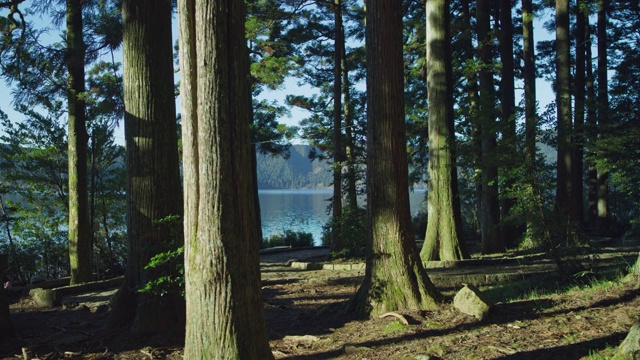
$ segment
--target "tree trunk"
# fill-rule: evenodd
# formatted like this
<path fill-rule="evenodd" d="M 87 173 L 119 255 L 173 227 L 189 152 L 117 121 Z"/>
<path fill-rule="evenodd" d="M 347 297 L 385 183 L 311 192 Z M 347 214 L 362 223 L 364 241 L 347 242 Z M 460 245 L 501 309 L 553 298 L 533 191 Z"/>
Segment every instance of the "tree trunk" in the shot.
<path fill-rule="evenodd" d="M 498 194 L 498 171 L 495 159 L 496 155 L 495 151 L 497 143 L 496 136 L 495 111 L 495 96 L 493 80 L 492 51 L 491 45 L 493 41 L 490 31 L 490 18 L 491 0 L 478 0 L 476 9 L 478 34 L 478 49 L 481 66 L 479 73 L 480 93 L 480 110 L 478 115 L 480 119 L 481 155 L 482 186 L 481 219 L 481 228 L 483 248 L 483 253 L 487 254 L 500 252 L 504 251 L 504 242 L 499 232 L 500 212 Z"/>
<path fill-rule="evenodd" d="M 15 331 L 11 319 L 10 315 L 9 304 L 3 287 L 0 291 L 0 341 L 2 341 L 15 336 Z M 0 283 L 4 284 L 5 278 L 5 274 L 8 268 L 8 262 L 6 254 L 0 254 Z"/>
<path fill-rule="evenodd" d="M 342 20 L 342 7 L 341 0 L 333 0 L 333 8 L 335 20 L 334 59 L 333 109 L 333 190 L 332 215 L 334 227 L 332 232 L 331 249 L 332 253 L 341 249 L 343 246 L 336 227 L 342 214 L 342 111 L 342 103 L 341 99 L 342 91 L 342 64 L 343 56 L 342 52 L 344 39 Z"/>
<path fill-rule="evenodd" d="M 598 43 L 597 47 L 598 51 L 598 67 L 597 71 L 598 83 L 598 116 L 597 114 L 598 127 L 603 127 L 610 122 L 608 120 L 609 115 L 608 82 L 607 69 L 608 71 L 607 46 L 607 38 L 606 29 L 608 0 L 598 0 L 598 12 L 597 16 L 598 26 L 597 31 Z M 597 169 L 597 227 L 600 232 L 605 233 L 609 230 L 608 217 L 608 173 L 601 169 Z"/>
<path fill-rule="evenodd" d="M 461 241 L 462 233 L 462 223 L 457 182 L 453 112 L 452 71 L 450 58 L 449 9 L 449 0 L 428 0 L 426 4 L 426 56 L 428 99 L 429 166 L 428 203 L 428 221 L 424 244 L 420 255 L 422 260 L 458 260 L 469 257 Z"/>
<path fill-rule="evenodd" d="M 479 105 L 479 100 L 478 77 L 476 71 L 465 71 L 466 75 L 466 82 L 465 91 L 469 99 L 469 105 L 468 115 L 470 124 L 472 128 L 473 163 L 476 168 L 480 168 L 482 161 L 482 144 L 480 132 Z M 464 61 L 473 61 L 474 46 L 473 45 L 473 33 L 472 29 L 470 8 L 468 0 L 462 0 L 462 16 L 465 27 L 465 32 L 463 45 L 468 58 Z M 481 229 L 480 220 L 482 216 L 482 181 L 481 176 L 474 175 L 476 208 L 475 211 L 478 226 L 476 229 L 477 233 L 481 233 Z"/>
<path fill-rule="evenodd" d="M 69 258 L 71 271 L 71 284 L 76 284 L 92 280 L 92 253 L 88 212 L 87 156 L 88 138 L 86 127 L 86 119 L 84 95 L 85 91 L 84 74 L 85 58 L 85 45 L 83 39 L 82 0 L 67 0 L 66 14 L 68 55 L 67 59 L 68 81 L 67 87 L 68 105 L 68 162 L 69 184 L 69 220 L 68 224 Z"/>
<path fill-rule="evenodd" d="M 557 175 L 556 208 L 559 213 L 559 219 L 560 233 L 574 233 L 572 224 L 575 220 L 575 214 L 571 213 L 574 193 L 572 169 L 572 123 L 571 94 L 570 85 L 571 81 L 570 74 L 570 50 L 569 27 L 569 9 L 568 0 L 557 0 L 556 5 L 556 75 L 557 135 Z M 571 240 L 567 238 L 565 242 Z"/>
<path fill-rule="evenodd" d="M 147 293 L 140 293 L 136 290 L 168 269 L 144 270 L 153 255 L 181 246 L 183 242 L 182 230 L 178 223 L 159 223 L 171 216 L 182 218 L 182 196 L 179 169 L 172 55 L 171 14 L 171 0 L 126 0 L 122 2 L 123 25 L 123 54 L 127 183 L 127 228 L 128 254 L 125 280 L 115 299 L 110 325 L 114 326 L 123 323 L 132 323 L 132 330 L 141 333 L 183 331 L 184 317 L 184 302 L 177 287 L 162 299 L 156 299 Z"/>
<path fill-rule="evenodd" d="M 640 350 L 640 322 L 636 322 L 636 323 L 630 330 L 626 338 L 621 344 L 618 349 L 618 355 L 620 355 L 624 358 L 635 358 L 635 354 Z"/>
<path fill-rule="evenodd" d="M 577 7 L 575 36 L 576 46 L 576 55 L 574 85 L 575 103 L 574 126 L 574 136 L 573 140 L 574 144 L 573 165 L 572 173 L 574 177 L 573 183 L 574 187 L 573 207 L 572 212 L 575 216 L 574 220 L 578 228 L 581 229 L 584 222 L 583 185 L 583 176 L 584 132 L 586 95 L 585 91 L 586 75 L 586 52 L 585 48 L 591 44 L 585 40 L 585 29 L 587 25 L 588 14 L 584 14 L 588 6 L 582 6 L 585 1 L 580 1 Z"/>
<path fill-rule="evenodd" d="M 366 26 L 368 126 L 367 147 L 367 189 L 369 229 L 367 239 L 367 257 L 365 278 L 354 299 L 356 310 L 362 315 L 376 315 L 390 311 L 406 309 L 423 309 L 435 307 L 439 294 L 425 272 L 419 257 L 412 230 L 409 208 L 408 183 L 408 171 L 404 125 L 402 29 L 401 0 L 366 0 L 367 16 Z"/>
<path fill-rule="evenodd" d="M 357 180 L 355 158 L 355 148 L 353 132 L 353 126 L 354 124 L 350 92 L 351 88 L 349 77 L 349 65 L 346 53 L 346 42 L 343 35 L 342 48 L 342 91 L 344 99 L 343 104 L 345 135 L 345 152 L 344 157 L 346 164 L 346 172 L 345 176 L 346 186 L 346 206 L 353 209 L 358 208 L 357 199 Z M 344 35 L 344 26 L 342 31 Z"/>
<path fill-rule="evenodd" d="M 587 126 L 587 140 L 590 145 L 595 143 L 596 139 L 597 113 L 596 98 L 594 84 L 594 79 L 592 58 L 591 37 L 591 33 L 588 20 L 585 24 L 585 38 L 589 40 L 589 45 L 585 47 L 586 53 L 586 82 L 587 104 L 586 120 Z M 588 223 L 594 226 L 597 224 L 597 170 L 593 161 L 590 161 L 588 166 L 587 193 L 587 203 L 588 201 L 587 217 Z"/>
<path fill-rule="evenodd" d="M 183 117 L 183 163 L 185 194 L 185 274 L 187 309 L 185 348 L 185 359 L 273 359 L 267 340 L 260 280 L 253 173 L 251 169 L 251 150 L 249 132 L 251 101 L 249 97 L 249 61 L 244 28 L 246 14 L 243 1 L 201 1 L 179 0 L 181 90 Z"/>
<path fill-rule="evenodd" d="M 500 50 L 502 63 L 500 88 L 501 96 L 501 116 L 503 136 L 502 143 L 504 151 L 501 156 L 503 163 L 504 173 L 506 174 L 504 188 L 502 191 L 507 194 L 503 197 L 503 207 L 502 212 L 505 218 L 510 218 L 511 209 L 516 205 L 516 199 L 511 193 L 516 179 L 508 173 L 518 165 L 517 162 L 519 157 L 517 151 L 516 126 L 514 71 L 514 54 L 512 12 L 512 1 L 500 1 Z M 505 244 L 512 248 L 515 243 L 516 239 L 519 235 L 515 219 L 509 219 L 503 224 L 501 237 L 504 239 Z"/>
<path fill-rule="evenodd" d="M 533 21 L 535 17 L 533 11 L 532 0 L 522 0 L 523 32 L 523 49 L 524 67 L 523 71 L 524 79 L 525 117 L 525 169 L 528 183 L 531 193 L 531 199 L 536 202 L 532 207 L 535 210 L 542 209 L 542 203 L 539 202 L 534 190 L 537 186 L 538 181 L 536 161 L 538 125 L 536 91 L 535 44 L 534 40 Z M 538 238 L 542 232 L 540 221 L 536 216 L 537 211 L 527 211 L 526 218 L 527 237 Z"/>

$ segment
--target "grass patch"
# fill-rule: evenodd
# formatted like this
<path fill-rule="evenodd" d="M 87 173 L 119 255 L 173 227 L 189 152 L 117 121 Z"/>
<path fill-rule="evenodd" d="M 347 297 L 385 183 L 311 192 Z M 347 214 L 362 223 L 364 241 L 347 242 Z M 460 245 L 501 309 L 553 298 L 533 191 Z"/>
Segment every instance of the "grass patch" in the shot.
<path fill-rule="evenodd" d="M 407 328 L 407 326 L 396 321 L 384 325 L 383 332 L 386 335 L 392 334 L 405 331 Z"/>

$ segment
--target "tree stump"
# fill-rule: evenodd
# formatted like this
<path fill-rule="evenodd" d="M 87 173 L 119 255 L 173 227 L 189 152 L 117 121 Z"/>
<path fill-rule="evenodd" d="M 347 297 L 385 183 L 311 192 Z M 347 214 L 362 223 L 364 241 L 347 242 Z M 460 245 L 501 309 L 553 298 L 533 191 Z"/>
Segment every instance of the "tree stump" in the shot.
<path fill-rule="evenodd" d="M 0 340 L 12 337 L 15 335 L 14 329 L 11 320 L 10 316 L 9 305 L 4 288 L 4 286 L 0 292 Z M 8 263 L 6 254 L 0 254 L 0 278 L 4 284 L 5 278 L 5 273 L 8 268 Z"/>

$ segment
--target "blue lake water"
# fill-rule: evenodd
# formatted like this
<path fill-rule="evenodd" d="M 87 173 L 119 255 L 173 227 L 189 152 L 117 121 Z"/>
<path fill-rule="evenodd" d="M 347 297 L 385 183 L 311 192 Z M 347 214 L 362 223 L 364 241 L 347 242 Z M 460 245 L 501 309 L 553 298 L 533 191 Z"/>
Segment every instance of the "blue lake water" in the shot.
<path fill-rule="evenodd" d="M 282 233 L 286 230 L 300 231 L 307 232 L 312 234 L 316 245 L 320 245 L 322 233 L 322 227 L 328 220 L 330 216 L 327 210 L 332 193 L 332 189 L 310 190 L 259 190 L 263 236 L 268 237 L 276 233 Z M 417 213 L 422 208 L 426 208 L 424 202 L 425 190 L 415 190 L 409 193 L 411 210 L 412 215 Z M 359 198 L 359 204 L 364 203 L 364 198 Z"/>

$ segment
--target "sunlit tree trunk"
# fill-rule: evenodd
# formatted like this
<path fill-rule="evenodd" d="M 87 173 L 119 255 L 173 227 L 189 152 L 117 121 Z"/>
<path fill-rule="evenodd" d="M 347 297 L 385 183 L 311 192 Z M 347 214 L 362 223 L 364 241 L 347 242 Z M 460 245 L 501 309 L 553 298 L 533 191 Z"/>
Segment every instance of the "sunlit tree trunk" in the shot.
<path fill-rule="evenodd" d="M 124 323 L 131 323 L 133 331 L 142 333 L 183 331 L 184 319 L 184 302 L 177 287 L 162 299 L 139 293 L 138 289 L 158 275 L 158 270 L 147 270 L 143 269 L 154 255 L 182 245 L 182 229 L 178 220 L 167 224 L 159 223 L 171 216 L 182 218 L 182 187 L 180 182 L 174 87 L 170 0 L 126 0 L 122 2 L 123 30 L 123 88 L 125 107 L 125 127 L 127 178 L 127 266 L 124 283 L 116 296 L 110 323 L 114 326 Z"/>
<path fill-rule="evenodd" d="M 496 147 L 497 143 L 496 136 L 495 111 L 495 95 L 493 79 L 493 73 L 492 36 L 490 32 L 490 18 L 491 0 L 478 0 L 476 6 L 478 37 L 478 50 L 481 66 L 479 73 L 480 95 L 480 107 L 478 116 L 480 120 L 480 134 L 482 147 L 481 154 L 482 188 L 481 217 L 482 249 L 485 254 L 500 252 L 504 251 L 504 243 L 499 231 L 500 211 L 498 195 L 498 171 L 496 163 Z"/>
<path fill-rule="evenodd" d="M 368 126 L 367 147 L 367 190 L 369 231 L 367 235 L 367 254 L 365 278 L 355 296 L 353 303 L 360 314 L 372 316 L 390 311 L 405 309 L 425 309 L 434 307 L 439 294 L 427 275 L 420 260 L 412 230 L 409 208 L 408 171 L 404 125 L 402 27 L 401 0 L 366 0 L 367 14 L 366 26 Z"/>
<path fill-rule="evenodd" d="M 428 99 L 429 166 L 428 203 L 428 221 L 424 244 L 420 254 L 422 260 L 456 260 L 467 258 L 468 254 L 461 241 L 462 235 L 462 223 L 457 182 L 453 111 L 452 74 L 450 50 L 449 17 L 449 2 L 445 0 L 428 0 L 426 4 L 426 56 Z"/>
<path fill-rule="evenodd" d="M 559 213 L 559 225 L 565 230 L 560 233 L 572 233 L 572 224 L 575 220 L 575 214 L 571 213 L 574 193 L 572 155 L 572 123 L 570 61 L 569 16 L 569 9 L 568 0 L 557 0 L 556 5 L 556 85 L 557 125 L 557 175 L 556 208 Z"/>
<path fill-rule="evenodd" d="M 69 254 L 71 273 L 71 284 L 83 283 L 92 280 L 92 250 L 88 210 L 87 156 L 88 138 L 86 126 L 85 82 L 84 78 L 85 54 L 85 45 L 83 39 L 82 0 L 67 0 L 66 4 L 67 40 L 67 58 L 68 80 L 67 88 L 68 102 L 68 162 L 69 184 L 69 220 L 68 224 Z"/>
<path fill-rule="evenodd" d="M 183 166 L 185 193 L 185 274 L 187 309 L 187 317 L 184 359 L 273 359 L 267 339 L 260 279 L 253 175 L 249 131 L 251 104 L 248 88 L 249 74 L 249 60 L 245 37 L 246 12 L 242 1 L 179 0 L 181 89 L 183 124 Z"/>

